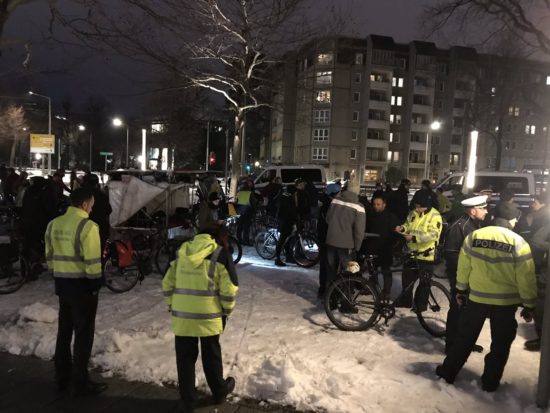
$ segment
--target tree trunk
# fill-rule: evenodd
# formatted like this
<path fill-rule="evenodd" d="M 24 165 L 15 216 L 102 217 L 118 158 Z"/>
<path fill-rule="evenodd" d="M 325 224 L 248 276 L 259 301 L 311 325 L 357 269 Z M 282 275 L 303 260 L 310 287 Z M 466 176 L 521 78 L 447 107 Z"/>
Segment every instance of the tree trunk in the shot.
<path fill-rule="evenodd" d="M 231 173 L 231 183 L 229 196 L 236 202 L 237 187 L 239 179 L 241 175 L 240 172 L 242 137 L 243 130 L 244 124 L 244 112 L 239 108 L 235 117 L 235 132 L 232 152 Z"/>
<path fill-rule="evenodd" d="M 16 149 L 17 145 L 17 140 L 15 137 L 12 142 L 11 148 L 10 155 L 9 165 L 14 167 L 15 166 L 14 162 L 15 162 Z"/>

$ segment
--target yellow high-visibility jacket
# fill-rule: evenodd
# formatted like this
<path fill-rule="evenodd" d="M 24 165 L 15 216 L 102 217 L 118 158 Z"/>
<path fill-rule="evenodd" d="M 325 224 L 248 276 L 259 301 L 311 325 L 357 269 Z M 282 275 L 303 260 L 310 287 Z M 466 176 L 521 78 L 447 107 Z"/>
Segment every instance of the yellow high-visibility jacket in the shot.
<path fill-rule="evenodd" d="M 250 199 L 252 192 L 248 190 L 242 190 L 237 193 L 237 204 L 240 205 L 251 205 Z"/>
<path fill-rule="evenodd" d="M 412 241 L 409 241 L 407 245 L 411 251 L 427 251 L 426 254 L 422 254 L 416 257 L 416 259 L 427 261 L 434 261 L 435 253 L 442 229 L 442 219 L 440 213 L 434 208 L 432 208 L 419 215 L 415 210 L 410 212 L 403 227 L 404 232 L 413 236 Z"/>
<path fill-rule="evenodd" d="M 65 214 L 51 221 L 47 227 L 45 237 L 45 254 L 48 266 L 53 271 L 56 282 L 56 294 L 67 293 L 90 292 L 96 291 L 100 288 L 102 275 L 101 266 L 101 246 L 98 225 L 88 218 L 88 214 L 82 209 L 70 206 Z"/>
<path fill-rule="evenodd" d="M 163 293 L 166 301 L 171 307 L 172 319 L 172 328 L 176 336 L 202 337 L 222 334 L 223 329 L 222 322 L 222 316 L 229 315 L 235 307 L 238 284 L 235 271 L 230 257 L 215 241 L 209 234 L 198 234 L 190 241 L 183 243 L 178 252 L 178 258 L 172 262 L 162 282 Z"/>
<path fill-rule="evenodd" d="M 537 292 L 534 263 L 529 245 L 521 236 L 506 228 L 495 226 L 489 226 L 475 231 L 468 235 L 464 241 L 459 257 L 457 273 L 457 288 L 460 292 L 469 290 L 469 299 L 473 302 L 496 305 L 509 305 L 522 304 L 526 307 L 534 308 L 536 304 Z"/>

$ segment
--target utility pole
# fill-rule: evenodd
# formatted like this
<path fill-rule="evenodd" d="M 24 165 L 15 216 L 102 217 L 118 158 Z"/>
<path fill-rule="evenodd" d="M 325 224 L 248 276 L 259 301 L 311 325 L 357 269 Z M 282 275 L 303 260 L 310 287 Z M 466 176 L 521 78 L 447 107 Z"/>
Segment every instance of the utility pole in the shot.
<path fill-rule="evenodd" d="M 209 148 L 210 130 L 210 121 L 207 121 L 207 132 L 206 149 L 205 166 L 205 170 L 208 171 L 209 169 Z"/>

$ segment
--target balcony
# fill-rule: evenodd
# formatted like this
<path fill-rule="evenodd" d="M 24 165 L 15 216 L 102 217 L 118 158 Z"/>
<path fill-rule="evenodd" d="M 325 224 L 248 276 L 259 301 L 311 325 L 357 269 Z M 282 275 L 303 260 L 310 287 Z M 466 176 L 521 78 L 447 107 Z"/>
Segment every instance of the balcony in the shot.
<path fill-rule="evenodd" d="M 464 117 L 465 110 L 463 109 L 465 108 L 453 108 L 453 117 Z"/>
<path fill-rule="evenodd" d="M 462 90 L 456 89 L 454 93 L 454 97 L 456 98 L 469 99 L 471 96 L 473 92 L 468 90 Z"/>
<path fill-rule="evenodd" d="M 422 124 L 416 123 L 411 123 L 411 131 L 414 132 L 428 133 L 430 129 L 430 124 L 426 123 L 420 123 Z"/>
<path fill-rule="evenodd" d="M 425 167 L 425 163 L 423 162 L 414 162 L 410 161 L 409 164 L 409 168 L 416 169 L 424 169 Z"/>
<path fill-rule="evenodd" d="M 379 110 L 383 110 L 389 112 L 390 108 L 390 103 L 387 101 L 371 99 L 369 101 L 369 109 Z"/>
<path fill-rule="evenodd" d="M 372 90 L 376 90 L 387 91 L 391 90 L 391 84 L 390 82 L 372 81 L 370 83 L 370 89 Z"/>
<path fill-rule="evenodd" d="M 432 86 L 422 85 L 415 85 L 414 88 L 414 92 L 415 94 L 426 95 L 433 95 L 434 91 L 434 89 Z"/>
<path fill-rule="evenodd" d="M 412 108 L 412 112 L 414 113 L 425 114 L 430 114 L 430 116 L 433 112 L 433 109 L 431 105 L 419 104 L 413 104 Z"/>
<path fill-rule="evenodd" d="M 373 129 L 381 129 L 388 130 L 389 128 L 389 122 L 388 120 L 370 119 L 369 117 L 368 122 L 368 128 Z"/>
<path fill-rule="evenodd" d="M 388 147 L 388 142 L 387 140 L 371 139 L 370 140 L 367 136 L 367 147 L 372 148 L 383 148 L 387 149 Z"/>
<path fill-rule="evenodd" d="M 455 135 L 463 135 L 463 128 L 461 127 L 453 127 L 452 134 Z"/>
<path fill-rule="evenodd" d="M 450 151 L 454 153 L 461 153 L 462 151 L 462 145 L 457 145 L 451 144 L 450 149 L 451 147 Z"/>
<path fill-rule="evenodd" d="M 410 142 L 410 150 L 412 150 L 424 152 L 426 149 L 426 143 L 424 142 Z"/>

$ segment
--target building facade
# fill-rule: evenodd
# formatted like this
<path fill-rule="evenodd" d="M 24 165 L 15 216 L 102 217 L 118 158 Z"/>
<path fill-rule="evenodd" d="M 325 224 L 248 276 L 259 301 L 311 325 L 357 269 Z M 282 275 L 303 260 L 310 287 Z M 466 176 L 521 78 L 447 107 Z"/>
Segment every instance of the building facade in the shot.
<path fill-rule="evenodd" d="M 359 175 L 363 184 L 383 180 L 391 173 L 408 177 L 415 183 L 427 176 L 435 181 L 452 172 L 466 168 L 469 132 L 475 128 L 481 132 L 478 147 L 478 168 L 488 169 L 498 167 L 502 170 L 520 170 L 542 168 L 548 153 L 546 140 L 550 115 L 545 113 L 550 95 L 550 65 L 539 62 L 478 54 L 475 49 L 462 47 L 439 49 L 433 43 L 414 41 L 408 44 L 398 44 L 390 37 L 371 35 L 365 39 L 333 38 L 314 41 L 288 56 L 282 70 L 283 76 L 273 100 L 270 153 L 265 158 L 273 163 L 312 163 L 325 165 L 329 179 L 343 177 L 352 171 Z M 501 152 L 501 165 L 496 165 L 497 149 Z M 441 125 L 436 131 L 435 120 Z"/>

